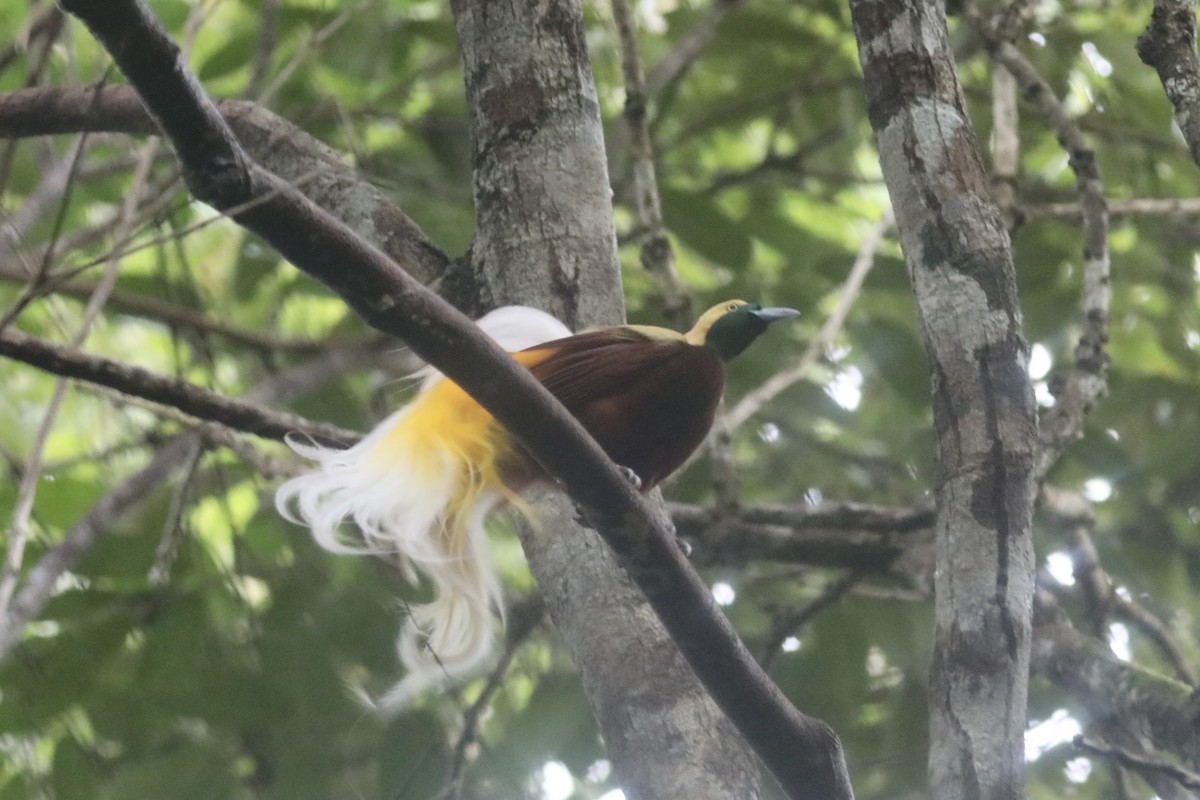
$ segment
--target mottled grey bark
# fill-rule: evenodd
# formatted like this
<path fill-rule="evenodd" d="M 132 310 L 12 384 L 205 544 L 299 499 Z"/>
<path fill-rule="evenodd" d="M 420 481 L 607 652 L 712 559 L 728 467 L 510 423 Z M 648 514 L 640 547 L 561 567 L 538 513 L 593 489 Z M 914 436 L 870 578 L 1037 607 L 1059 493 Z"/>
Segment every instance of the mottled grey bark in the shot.
<path fill-rule="evenodd" d="M 611 196 L 598 103 L 578 5 L 567 2 L 501 4 L 460 0 L 452 4 L 463 62 L 474 145 L 474 188 L 477 222 L 471 259 L 485 307 L 519 301 L 539 305 L 573 327 L 619 323 L 623 316 L 623 301 L 611 207 Z"/>
<path fill-rule="evenodd" d="M 599 109 L 577 2 L 495 4 L 487 0 L 458 0 L 453 6 L 464 63 L 473 134 L 477 226 L 471 257 L 484 307 L 517 302 L 547 309 L 575 328 L 622 322 L 624 310 Z M 539 528 L 522 536 L 527 557 L 554 621 L 576 661 L 627 798 L 751 798 L 758 795 L 758 764 L 731 724 L 702 688 L 648 603 L 595 532 L 577 526 L 572 505 L 557 492 L 538 497 Z"/>
<path fill-rule="evenodd" d="M 991 194 L 948 44 L 943 4 L 934 0 L 852 0 L 851 8 L 864 75 L 869 115 L 895 214 L 934 382 L 934 415 L 939 447 L 939 474 L 937 479 L 936 630 L 931 685 L 930 787 L 933 798 L 1015 800 L 1024 796 L 1023 752 L 1034 566 L 1031 527 L 1036 422 L 1009 238 Z"/>
<path fill-rule="evenodd" d="M 1194 161 L 1200 164 L 1200 59 L 1196 51 L 1196 3 L 1192 0 L 1155 0 L 1151 19 L 1146 29 L 1137 41 L 1137 51 L 1142 61 L 1156 70 L 1174 111 L 1175 119 L 1186 140 Z"/>

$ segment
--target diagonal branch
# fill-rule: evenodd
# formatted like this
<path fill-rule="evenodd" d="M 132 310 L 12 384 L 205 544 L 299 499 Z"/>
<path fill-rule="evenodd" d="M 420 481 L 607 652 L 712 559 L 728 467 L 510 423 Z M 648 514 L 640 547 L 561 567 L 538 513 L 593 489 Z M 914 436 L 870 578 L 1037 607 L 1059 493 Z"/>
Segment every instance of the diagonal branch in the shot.
<path fill-rule="evenodd" d="M 573 417 L 531 376 L 463 316 L 339 222 L 274 175 L 253 163 L 180 57 L 179 50 L 143 4 L 134 0 L 71 0 L 63 5 L 84 20 L 130 81 L 177 150 L 186 181 L 197 198 L 225 211 L 252 200 L 260 201 L 233 214 L 235 220 L 260 235 L 288 259 L 339 293 L 369 324 L 397 336 L 459 384 L 514 434 L 546 470 L 557 476 L 630 570 L 701 680 L 794 798 L 851 798 L 840 744 L 828 726 L 795 710 L 751 658 L 701 580 L 688 566 L 672 535 Z"/>
<path fill-rule="evenodd" d="M 1087 739 L 1082 736 L 1076 736 L 1073 742 L 1076 747 L 1088 753 L 1109 759 L 1125 767 L 1144 773 L 1158 773 L 1167 776 L 1185 788 L 1195 791 L 1200 791 L 1200 774 L 1172 763 L 1139 755 L 1122 748 L 1107 745 Z"/>
<path fill-rule="evenodd" d="M 111 524 L 151 489 L 173 473 L 182 463 L 197 441 L 195 435 L 186 435 L 177 438 L 159 450 L 147 465 L 102 498 L 77 522 L 66 531 L 62 540 L 30 569 L 0 619 L 0 660 L 19 639 L 26 624 L 38 614 L 52 594 L 58 578 L 77 563 Z"/>
<path fill-rule="evenodd" d="M 1167 96 L 1173 107 L 1175 119 L 1189 147 L 1193 160 L 1200 164 L 1200 61 L 1196 49 L 1196 4 L 1190 0 L 1155 0 L 1150 22 L 1137 41 L 1137 52 L 1142 61 L 1156 70 Z"/>
<path fill-rule="evenodd" d="M 3 572 L 0 576 L 0 613 L 7 609 L 20 577 L 28 533 L 28 527 L 41 474 L 45 447 L 67 391 L 66 381 L 60 379 L 56 383 L 38 428 L 19 484 L 9 531 Z M 116 235 L 119 242 L 127 239 L 134 224 L 139 198 L 145 190 L 157 144 L 153 137 L 142 146 L 128 193 L 120 207 Z M 105 271 L 88 298 L 80 323 L 72 338 L 72 345 L 78 347 L 84 343 L 114 288 L 119 274 L 121 259 L 115 254 L 108 259 Z M 23 294 L 28 295 L 36 290 L 38 281 L 34 281 Z M 0 323 L 0 336 L 5 335 L 4 325 Z M 11 310 L 5 317 L 10 318 Z"/>
<path fill-rule="evenodd" d="M 105 386 L 120 392 L 174 408 L 200 419 L 217 422 L 225 426 L 266 438 L 281 440 L 289 433 L 296 432 L 328 442 L 347 444 L 358 440 L 361 434 L 324 423 L 313 422 L 294 414 L 274 410 L 243 400 L 233 399 L 191 383 L 145 370 L 125 363 L 94 356 L 10 329 L 0 332 L 0 355 L 16 360 L 55 374 Z"/>
<path fill-rule="evenodd" d="M 1082 215 L 1083 241 L 1083 330 L 1075 350 L 1075 363 L 1057 394 L 1055 405 L 1041 416 L 1035 475 L 1039 480 L 1045 477 L 1067 444 L 1081 435 L 1085 417 L 1106 390 L 1108 357 L 1106 350 L 1111 295 L 1110 274 L 1111 261 L 1108 245 L 1108 211 L 1094 151 L 1087 144 L 1079 127 L 1070 117 L 1052 89 L 1031 64 L 1012 44 L 996 39 L 989 24 L 972 13 L 972 20 L 985 38 L 985 44 L 991 57 L 1013 75 L 1020 87 L 1022 96 L 1034 104 L 1067 152 L 1069 162 L 1075 173 Z"/>
<path fill-rule="evenodd" d="M 728 414 L 728 423 L 731 428 L 740 427 L 779 394 L 803 378 L 816 361 L 831 345 L 843 326 L 850 309 L 860 292 L 867 275 L 875 262 L 875 256 L 883 242 L 884 236 L 894 223 L 893 216 L 890 210 L 884 213 L 862 242 L 849 273 L 840 290 L 835 308 L 823 324 L 818 337 L 810 343 L 799 359 L 791 366 L 777 373 L 743 397 Z"/>
<path fill-rule="evenodd" d="M 289 182 L 303 181 L 302 191 L 316 204 L 335 211 L 364 238 L 404 266 L 418 279 L 427 283 L 447 274 L 451 261 L 382 191 L 361 179 L 334 151 L 297 127 L 253 102 L 225 99 L 215 104 L 241 142 L 265 167 Z M 95 87 L 58 87 L 29 89 L 0 94 L 0 138 L 16 138 L 75 132 L 101 131 L 140 134 L 156 133 L 157 127 L 133 87 L 124 84 Z"/>
<path fill-rule="evenodd" d="M 264 352 L 314 353 L 328 347 L 329 343 L 312 339 L 280 336 L 266 332 L 241 328 L 188 307 L 168 302 L 148 295 L 114 288 L 108 298 L 108 308 L 154 320 L 174 328 L 181 328 L 214 335 L 235 343 Z M 52 279 L 44 290 L 76 297 L 89 297 L 95 287 L 95 281 L 75 280 L 58 283 Z M 30 276 L 20 267 L 0 263 L 0 282 L 26 283 Z"/>
<path fill-rule="evenodd" d="M 279 465 L 264 461 L 224 428 L 207 424 L 198 432 L 179 435 L 158 448 L 146 467 L 123 481 L 102 498 L 78 521 L 67 530 L 63 537 L 28 570 L 6 613 L 0 616 L 0 662 L 19 639 L 26 624 L 37 616 L 50 598 L 61 575 L 72 568 L 114 522 L 159 485 L 169 480 L 185 463 L 201 439 L 230 448 L 250 462 L 266 468 L 263 474 L 271 474 Z M 323 385 L 360 363 L 374 349 L 359 345 L 329 351 L 307 363 L 270 378 L 249 391 L 244 399 L 256 402 L 282 402 Z"/>

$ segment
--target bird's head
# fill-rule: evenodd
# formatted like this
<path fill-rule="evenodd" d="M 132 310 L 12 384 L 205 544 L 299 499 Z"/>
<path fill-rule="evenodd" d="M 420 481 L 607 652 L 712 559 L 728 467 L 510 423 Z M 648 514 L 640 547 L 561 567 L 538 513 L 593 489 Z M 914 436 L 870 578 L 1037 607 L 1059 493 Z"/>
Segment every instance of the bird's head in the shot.
<path fill-rule="evenodd" d="M 727 361 L 735 357 L 748 347 L 772 322 L 797 316 L 801 312 L 788 308 L 766 308 L 739 300 L 729 300 L 712 307 L 703 314 L 685 337 L 689 343 L 709 347 L 723 360 Z"/>

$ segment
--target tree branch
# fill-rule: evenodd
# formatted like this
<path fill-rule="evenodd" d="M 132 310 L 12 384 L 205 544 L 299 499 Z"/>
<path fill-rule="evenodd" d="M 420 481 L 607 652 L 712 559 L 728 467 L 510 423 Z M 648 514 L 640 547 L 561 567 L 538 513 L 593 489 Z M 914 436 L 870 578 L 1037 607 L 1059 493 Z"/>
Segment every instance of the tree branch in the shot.
<path fill-rule="evenodd" d="M 1023 754 L 1034 565 L 1032 534 L 1033 470 L 1037 431 L 1011 244 L 989 186 L 948 41 L 944 3 L 934 0 L 851 0 L 850 6 L 863 72 L 869 115 L 916 302 L 918 319 L 933 378 L 933 407 L 938 450 L 935 598 L 936 627 L 931 684 L 930 788 L 934 797 L 983 797 L 1013 800 L 1024 796 Z"/>
<path fill-rule="evenodd" d="M 695 544 L 691 560 L 698 566 L 743 564 L 752 561 L 772 561 L 888 573 L 898 572 L 917 583 L 924 583 L 931 572 L 927 551 L 935 516 L 932 509 L 875 507 L 858 504 L 824 504 L 816 507 L 754 506 L 725 510 L 669 502 L 668 509 L 679 536 Z"/>
<path fill-rule="evenodd" d="M 1075 348 L 1075 363 L 1055 397 L 1055 406 L 1041 415 L 1035 475 L 1041 481 L 1058 459 L 1064 446 L 1081 435 L 1085 416 L 1107 389 L 1107 351 L 1109 311 L 1111 296 L 1107 206 L 1094 151 L 1088 147 L 1078 126 L 1070 117 L 1049 86 L 1024 56 L 1009 43 L 996 39 L 992 27 L 972 11 L 971 18 L 984 37 L 989 54 L 1018 81 L 1022 96 L 1034 104 L 1067 152 L 1069 162 L 1075 174 L 1082 215 L 1083 239 L 1083 331 Z"/>
<path fill-rule="evenodd" d="M 0 617 L 0 661 L 19 639 L 26 624 L 39 614 L 49 599 L 60 576 L 77 562 L 118 518 L 163 482 L 168 481 L 185 462 L 198 443 L 198 436 L 230 448 L 249 460 L 244 443 L 229 435 L 227 429 L 214 426 L 204 426 L 199 432 L 179 435 L 158 449 L 147 466 L 121 483 L 93 506 L 25 575 L 25 580 L 14 596 L 6 614 Z M 307 363 L 270 377 L 245 395 L 246 402 L 281 402 L 321 386 L 361 362 L 368 351 L 362 346 L 353 346 L 327 352 Z"/>
<path fill-rule="evenodd" d="M 1073 741 L 1074 746 L 1085 752 L 1114 761 L 1122 766 L 1143 773 L 1160 773 L 1170 778 L 1186 789 L 1200 791 L 1200 774 L 1171 763 L 1142 756 L 1118 747 L 1114 747 L 1090 740 L 1081 735 L 1075 737 Z"/>
<path fill-rule="evenodd" d="M 77 522 L 68 529 L 59 543 L 44 555 L 27 573 L 0 620 L 0 660 L 20 638 L 25 625 L 39 613 L 52 594 L 59 576 L 74 566 L 113 522 L 151 489 L 172 475 L 195 447 L 196 437 L 191 434 L 177 438 L 159 450 L 144 468 L 120 484 L 101 499 Z"/>
<path fill-rule="evenodd" d="M 82 353 L 76 350 L 10 329 L 0 332 L 0 354 L 54 374 L 102 385 L 120 392 L 174 408 L 200 419 L 212 421 L 234 429 L 271 439 L 281 440 L 290 433 L 300 433 L 320 440 L 344 445 L 357 441 L 361 435 L 329 424 L 313 422 L 294 414 L 273 410 L 247 401 L 234 399 L 182 380 L 161 375 L 124 363 Z"/>
<path fill-rule="evenodd" d="M 1117 719 L 1121 729 L 1144 737 L 1156 749 L 1173 753 L 1193 765 L 1200 764 L 1200 726 L 1195 725 L 1200 711 L 1200 694 L 1187 685 L 1117 658 L 1106 645 L 1078 631 L 1047 592 L 1037 591 L 1035 606 L 1035 637 L 1030 668 L 1072 693 L 1095 721 Z"/>
<path fill-rule="evenodd" d="M 641 262 L 654 278 L 663 300 L 665 315 L 680 330 L 690 327 L 694 314 L 691 294 L 681 282 L 675 267 L 674 252 L 665 232 L 654 162 L 654 157 L 648 119 L 648 96 L 640 59 L 636 24 L 629 0 L 612 0 L 613 14 L 617 29 L 626 91 L 624 117 L 631 135 L 634 187 L 639 224 L 645 232 L 641 250 Z"/>
<path fill-rule="evenodd" d="M 874 264 L 876 255 L 888 230 L 894 224 L 893 213 L 888 209 L 863 240 L 849 272 L 839 292 L 837 304 L 823 324 L 819 334 L 809 345 L 795 364 L 777 373 L 743 397 L 728 414 L 728 423 L 731 428 L 738 428 L 758 412 L 769 401 L 804 377 L 815 363 L 832 344 L 833 340 L 840 332 L 851 307 L 860 292 L 867 275 Z"/>
<path fill-rule="evenodd" d="M 371 244 L 385 252 L 425 284 L 445 276 L 450 269 L 450 259 L 379 189 L 364 181 L 326 145 L 253 102 L 227 99 L 214 102 L 243 146 L 266 168 L 288 182 L 302 181 L 301 191 L 316 204 L 331 210 Z M 0 138 L 16 138 L 75 132 L 98 131 L 144 134 L 157 132 L 157 126 L 131 85 L 111 85 L 96 87 L 62 87 L 27 89 L 0 94 Z M 473 310 L 474 303 L 455 297 L 456 304 Z"/>
<path fill-rule="evenodd" d="M 198 198 L 224 211 L 256 200 L 233 217 L 261 236 L 291 261 L 335 290 L 370 324 L 407 341 L 415 351 L 464 388 L 516 436 L 545 469 L 557 476 L 626 564 L 701 679 L 794 798 L 849 798 L 851 794 L 840 746 L 829 727 L 796 711 L 752 660 L 702 582 L 688 566 L 669 531 L 583 429 L 540 384 L 470 322 L 375 249 L 278 178 L 252 162 L 181 59 L 178 50 L 142 3 L 131 0 L 68 0 L 65 9 L 81 18 L 109 51 L 177 149 L 187 183 Z"/>
<path fill-rule="evenodd" d="M 1196 15 L 1195 4 L 1189 0 L 1155 0 L 1150 22 L 1137 41 L 1137 52 L 1142 61 L 1155 69 L 1174 110 L 1174 115 L 1195 162 L 1200 165 L 1200 62 L 1196 50 Z"/>
<path fill-rule="evenodd" d="M 142 294 L 117 288 L 109 295 L 107 308 L 153 320 L 174 328 L 181 328 L 222 337 L 227 340 L 261 352 L 311 354 L 329 347 L 329 343 L 312 339 L 280 336 L 265 332 L 240 328 L 220 319 L 211 317 L 199 311 Z M 90 280 L 76 280 L 59 282 L 54 278 L 49 278 L 43 291 L 85 298 L 95 289 L 95 282 Z M 23 269 L 14 265 L 0 264 L 0 281 L 24 284 L 31 278 Z"/>

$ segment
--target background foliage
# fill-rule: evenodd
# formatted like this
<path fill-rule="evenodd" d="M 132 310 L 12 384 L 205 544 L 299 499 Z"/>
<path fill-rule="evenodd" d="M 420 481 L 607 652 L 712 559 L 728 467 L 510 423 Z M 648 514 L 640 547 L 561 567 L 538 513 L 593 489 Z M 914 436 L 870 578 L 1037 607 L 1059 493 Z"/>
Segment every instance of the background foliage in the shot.
<path fill-rule="evenodd" d="M 430 798 L 443 788 L 480 682 L 383 722 L 363 712 L 346 685 L 379 691 L 395 680 L 396 595 L 409 592 L 385 565 L 328 555 L 274 513 L 269 495 L 290 464 L 280 446 L 247 439 L 238 448 L 197 451 L 182 479 L 163 485 L 91 550 L 0 667 L 0 798 Z M 638 8 L 665 222 L 681 275 L 700 307 L 732 295 L 802 309 L 802 321 L 747 352 L 729 374 L 731 404 L 798 356 L 832 310 L 851 264 L 888 207 L 872 146 L 847 8 L 841 2 L 641 3 Z M 1167 212 L 1138 201 L 1195 196 L 1198 178 L 1155 76 L 1133 50 L 1149 10 L 1131 2 L 1036 3 L 1020 46 L 1091 138 L 1114 214 L 1110 390 L 1048 481 L 1091 502 L 1090 538 L 1115 587 L 1157 618 L 1195 672 L 1200 562 L 1200 235 L 1192 202 Z M 402 0 L 223 0 L 198 4 L 153 0 L 152 8 L 190 52 L 190 62 L 213 95 L 255 99 L 339 151 L 452 255 L 471 244 L 470 143 L 453 27 L 445 4 Z M 799 707 L 830 722 L 842 737 L 860 798 L 919 796 L 925 780 L 925 691 L 931 628 L 928 561 L 919 557 L 844 580 L 853 567 L 712 551 L 696 554 L 753 651 L 770 644 L 771 673 Z M 189 201 L 164 150 L 152 168 L 114 294 L 84 348 L 238 396 L 371 333 L 342 303 L 239 229 Z M 898 246 L 885 239 L 844 325 L 804 377 L 733 432 L 732 456 L 741 506 L 857 501 L 900 507 L 925 505 L 934 472 L 928 377 Z M 4 223 L 0 310 L 32 298 L 13 323 L 25 332 L 69 342 L 84 305 L 65 291 L 27 294 L 22 276 L 42 264 L 77 281 L 97 280 L 112 249 L 115 211 L 132 189 L 130 137 L 100 134 L 62 137 L 0 142 Z M 546 625 L 521 646 L 479 725 L 462 789 L 464 797 L 561 797 L 563 765 L 579 798 L 600 797 L 616 786 L 572 666 Z M 1028 110 L 1021 119 L 1014 238 L 1026 329 L 1043 406 L 1078 337 L 1081 249 L 1073 176 L 1053 135 Z M 36 486 L 25 565 L 33 563 L 108 490 L 145 464 L 149 452 L 188 423 L 88 385 L 73 385 L 52 421 Z M 605 118 L 630 320 L 661 323 L 662 307 L 639 259 L 619 47 L 607 4 L 587 6 L 589 42 Z M 34 25 L 48 6 L 0 5 L 0 90 L 120 80 L 95 42 L 73 21 L 52 35 Z M 1089 709 L 1043 680 L 1030 693 L 1031 734 L 1029 797 L 1113 797 L 1112 772 L 1061 743 L 1090 720 Z M 404 396 L 397 354 L 366 351 L 347 368 L 290 400 L 291 410 L 363 431 Z M 1090 624 L 1123 657 L 1168 675 L 1179 671 L 1138 624 L 1100 616 L 1069 570 L 1079 535 L 1045 513 L 1036 533 L 1046 581 L 1083 628 Z M 6 360 L 0 363 L 0 519 L 11 519 L 56 380 Z M 981 140 L 992 130 L 991 65 L 967 25 L 952 17 L 961 76 Z M 667 487 L 670 500 L 706 505 L 715 493 L 705 458 Z M 515 597 L 532 589 L 514 539 L 499 525 L 497 550 Z M 772 624 L 833 588 L 845 593 L 784 639 Z M 185 309 L 273 340 L 254 345 L 182 323 Z M 713 36 L 681 71 L 663 67 L 713 24 Z M 119 297 L 154 298 L 163 313 L 136 312 Z M 48 190 L 54 169 L 73 172 L 64 189 Z"/>

